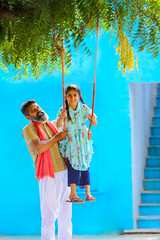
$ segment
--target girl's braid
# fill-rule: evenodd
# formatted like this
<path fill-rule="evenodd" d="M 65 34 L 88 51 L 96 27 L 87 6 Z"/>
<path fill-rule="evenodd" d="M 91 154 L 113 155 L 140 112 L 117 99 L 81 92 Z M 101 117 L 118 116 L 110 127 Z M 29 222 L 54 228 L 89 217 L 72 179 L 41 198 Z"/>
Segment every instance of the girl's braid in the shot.
<path fill-rule="evenodd" d="M 83 100 L 82 95 L 80 95 L 80 101 L 84 104 L 85 104 Z"/>
<path fill-rule="evenodd" d="M 66 108 L 67 112 L 67 118 L 69 122 L 71 119 L 69 111 L 69 107 L 67 99 L 65 99 Z"/>

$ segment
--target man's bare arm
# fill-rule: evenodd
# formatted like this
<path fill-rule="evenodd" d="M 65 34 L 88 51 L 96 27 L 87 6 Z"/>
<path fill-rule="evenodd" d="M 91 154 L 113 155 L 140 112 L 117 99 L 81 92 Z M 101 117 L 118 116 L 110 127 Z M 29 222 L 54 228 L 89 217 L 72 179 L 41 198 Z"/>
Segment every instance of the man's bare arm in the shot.
<path fill-rule="evenodd" d="M 67 132 L 66 131 L 64 132 L 60 132 L 53 137 L 47 140 L 44 140 L 44 141 L 37 138 L 37 139 L 31 141 L 30 146 L 37 154 L 40 154 L 48 150 L 52 145 L 58 141 L 63 139 L 67 136 Z"/>

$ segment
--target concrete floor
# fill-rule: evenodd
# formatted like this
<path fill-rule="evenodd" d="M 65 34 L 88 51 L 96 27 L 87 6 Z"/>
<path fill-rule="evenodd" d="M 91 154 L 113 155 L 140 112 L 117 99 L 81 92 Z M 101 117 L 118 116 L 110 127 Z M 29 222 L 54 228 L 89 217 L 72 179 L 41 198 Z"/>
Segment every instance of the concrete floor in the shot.
<path fill-rule="evenodd" d="M 88 236 L 73 236 L 73 239 L 71 240 L 160 240 L 160 234 L 138 234 L 132 235 L 134 234 L 130 234 L 128 235 L 106 235 Z M 8 236 L 0 236 L 0 240 L 40 240 L 40 237 L 34 236 L 16 236 L 12 237 Z"/>

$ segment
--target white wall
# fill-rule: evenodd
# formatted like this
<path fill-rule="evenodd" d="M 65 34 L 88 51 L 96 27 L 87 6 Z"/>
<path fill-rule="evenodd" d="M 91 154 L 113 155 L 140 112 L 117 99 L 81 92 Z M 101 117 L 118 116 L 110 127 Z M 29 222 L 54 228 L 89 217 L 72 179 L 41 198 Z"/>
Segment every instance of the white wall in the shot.
<path fill-rule="evenodd" d="M 152 119 L 154 112 L 154 106 L 156 105 L 157 87 L 158 83 L 129 83 L 130 99 L 130 106 L 131 128 L 131 136 L 132 158 L 132 184 L 133 208 L 133 212 L 134 228 L 136 228 L 136 219 L 139 213 L 138 210 L 138 206 L 141 200 L 140 198 L 140 194 L 143 189 L 144 168 L 145 164 L 145 157 L 148 155 L 147 148 L 149 144 L 150 127 L 152 124 Z"/>

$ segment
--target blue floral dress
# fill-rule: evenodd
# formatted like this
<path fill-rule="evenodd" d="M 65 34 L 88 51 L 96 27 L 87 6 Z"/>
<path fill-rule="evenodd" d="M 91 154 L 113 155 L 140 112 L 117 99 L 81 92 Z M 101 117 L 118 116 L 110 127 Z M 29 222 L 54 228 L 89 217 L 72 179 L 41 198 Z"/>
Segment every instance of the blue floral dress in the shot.
<path fill-rule="evenodd" d="M 78 103 L 77 110 L 73 110 L 70 106 L 69 111 L 71 119 L 70 121 L 66 120 L 66 129 L 68 133 L 68 136 L 64 139 L 60 141 L 59 140 L 59 145 L 60 153 L 61 151 L 63 157 L 68 159 L 72 167 L 73 168 L 77 170 L 84 171 L 88 169 L 92 156 L 93 150 L 92 145 L 92 141 L 88 139 L 88 130 L 85 124 L 86 120 L 91 116 L 92 111 L 89 107 L 84 104 Z M 61 108 L 58 113 L 57 117 L 57 121 L 60 116 L 60 115 L 63 110 L 63 108 Z"/>

